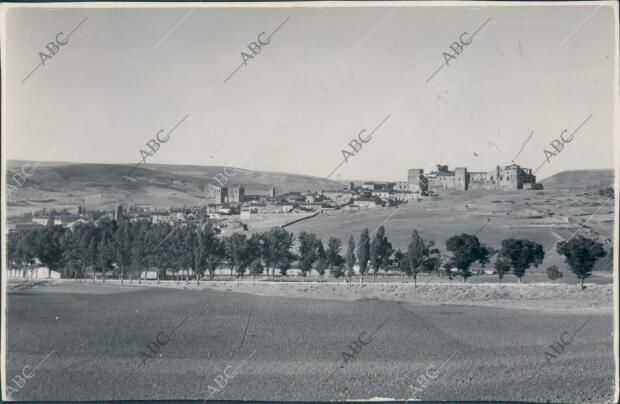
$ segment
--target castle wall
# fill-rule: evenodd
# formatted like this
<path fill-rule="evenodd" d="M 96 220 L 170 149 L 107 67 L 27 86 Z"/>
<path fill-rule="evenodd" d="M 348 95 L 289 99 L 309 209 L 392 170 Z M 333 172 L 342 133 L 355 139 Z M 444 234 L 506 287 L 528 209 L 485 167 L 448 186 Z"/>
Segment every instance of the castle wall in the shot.
<path fill-rule="evenodd" d="M 499 175 L 499 167 L 496 167 L 496 169 L 492 171 L 486 172 L 470 172 L 469 174 L 468 189 L 475 190 L 495 190 L 498 188 L 498 184 L 497 180 Z"/>
<path fill-rule="evenodd" d="M 410 169 L 408 175 L 408 184 L 412 191 L 422 190 L 439 191 L 449 189 L 459 190 L 463 191 L 468 190 L 494 190 L 515 191 L 521 189 L 541 189 L 540 184 L 536 184 L 536 178 L 532 173 L 531 169 L 523 168 L 515 164 L 504 167 L 496 166 L 494 170 L 486 172 L 468 172 L 466 167 L 458 167 L 453 171 L 449 171 L 447 166 L 438 165 L 437 170 L 426 176 L 421 169 Z"/>
<path fill-rule="evenodd" d="M 428 179 L 428 189 L 438 191 L 436 190 L 455 189 L 460 190 L 464 190 L 464 183 L 459 184 L 456 176 L 452 175 L 440 175 L 442 176 L 430 177 Z"/>
<path fill-rule="evenodd" d="M 500 171 L 500 176 L 499 189 L 507 191 L 511 191 L 520 189 L 519 176 L 518 169 L 514 166 L 508 166 L 501 170 Z"/>
<path fill-rule="evenodd" d="M 496 190 L 497 188 L 497 184 L 488 182 L 474 182 L 470 181 L 468 185 L 468 190 Z"/>

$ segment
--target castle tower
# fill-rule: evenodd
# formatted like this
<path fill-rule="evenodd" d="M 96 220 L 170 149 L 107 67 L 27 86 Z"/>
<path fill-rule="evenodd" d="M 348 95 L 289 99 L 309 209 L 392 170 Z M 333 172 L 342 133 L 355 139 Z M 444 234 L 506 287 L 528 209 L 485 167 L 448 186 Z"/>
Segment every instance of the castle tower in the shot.
<path fill-rule="evenodd" d="M 498 165 L 496 165 L 494 174 L 495 188 L 499 189 L 500 187 L 500 166 Z"/>
<path fill-rule="evenodd" d="M 426 191 L 426 181 L 423 180 L 423 176 L 424 174 L 423 169 L 414 169 L 408 169 L 408 185 L 409 191 L 415 192 L 422 191 Z"/>
<path fill-rule="evenodd" d="M 239 185 L 240 186 L 235 186 L 230 188 L 229 190 L 228 197 L 228 202 L 235 202 L 240 203 L 244 201 L 245 197 L 245 190 L 243 186 Z"/>
<path fill-rule="evenodd" d="M 467 168 L 465 167 L 456 167 L 455 170 L 455 185 L 456 189 L 464 191 L 468 189 L 468 181 Z"/>
<path fill-rule="evenodd" d="M 119 205 L 116 205 L 115 210 L 114 217 L 117 222 L 121 221 L 123 218 L 123 207 L 121 204 L 117 204 Z"/>
<path fill-rule="evenodd" d="M 215 190 L 214 195 L 215 202 L 216 204 L 220 204 L 224 203 L 228 201 L 228 188 L 226 187 L 215 186 L 214 189 Z"/>

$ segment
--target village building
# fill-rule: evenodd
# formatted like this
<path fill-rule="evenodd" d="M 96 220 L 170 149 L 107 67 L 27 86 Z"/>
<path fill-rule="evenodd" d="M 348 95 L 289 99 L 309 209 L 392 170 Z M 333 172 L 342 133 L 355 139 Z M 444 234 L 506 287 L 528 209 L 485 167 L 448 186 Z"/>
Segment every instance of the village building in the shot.
<path fill-rule="evenodd" d="M 359 207 L 361 209 L 365 209 L 374 208 L 379 206 L 379 203 L 374 199 L 364 198 L 361 198 L 354 200 L 352 204 L 355 206 Z"/>
<path fill-rule="evenodd" d="M 322 193 L 324 197 L 337 203 L 343 205 L 347 204 L 351 201 L 353 194 L 351 191 L 348 190 L 344 191 L 323 191 Z"/>
<path fill-rule="evenodd" d="M 55 215 L 53 218 L 54 222 L 53 222 L 55 226 L 66 226 L 71 223 L 81 218 L 82 216 L 69 214 L 70 215 Z M 48 216 L 32 216 L 32 223 L 40 224 L 41 225 L 46 226 L 48 222 L 49 218 Z"/>
<path fill-rule="evenodd" d="M 168 223 L 172 222 L 172 218 L 168 212 L 154 212 L 151 216 L 153 224 Z"/>

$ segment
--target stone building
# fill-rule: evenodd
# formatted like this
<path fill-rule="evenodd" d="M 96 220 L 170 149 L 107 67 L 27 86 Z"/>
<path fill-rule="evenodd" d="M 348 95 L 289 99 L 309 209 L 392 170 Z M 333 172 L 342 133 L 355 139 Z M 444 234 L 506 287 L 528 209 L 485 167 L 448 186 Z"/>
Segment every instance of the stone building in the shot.
<path fill-rule="evenodd" d="M 468 172 L 467 167 L 458 167 L 453 170 L 449 170 L 447 165 L 438 165 L 433 169 L 426 173 L 421 169 L 409 169 L 408 174 L 408 185 L 411 192 L 439 191 L 449 189 L 464 191 L 471 190 L 488 190 L 511 191 L 523 189 L 542 189 L 542 185 L 536 183 L 536 177 L 529 168 L 523 168 L 515 164 L 503 167 L 496 166 L 494 170 L 485 172 Z"/>
<path fill-rule="evenodd" d="M 121 221 L 123 218 L 123 207 L 121 204 L 117 204 L 115 208 L 114 217 L 117 222 Z"/>
<path fill-rule="evenodd" d="M 424 175 L 424 169 L 408 169 L 408 190 L 412 192 L 418 192 L 426 190 L 426 181 Z"/>
<path fill-rule="evenodd" d="M 242 203 L 245 199 L 245 189 L 243 186 L 221 187 L 217 186 L 213 186 L 213 191 L 214 199 L 216 204 L 233 203 Z"/>
<path fill-rule="evenodd" d="M 228 196 L 228 187 L 213 186 L 213 191 L 214 203 L 217 204 L 222 204 L 227 202 Z"/>
<path fill-rule="evenodd" d="M 234 186 L 229 188 L 228 193 L 228 201 L 226 202 L 232 202 L 239 203 L 244 202 L 245 196 L 245 190 L 243 186 Z"/>

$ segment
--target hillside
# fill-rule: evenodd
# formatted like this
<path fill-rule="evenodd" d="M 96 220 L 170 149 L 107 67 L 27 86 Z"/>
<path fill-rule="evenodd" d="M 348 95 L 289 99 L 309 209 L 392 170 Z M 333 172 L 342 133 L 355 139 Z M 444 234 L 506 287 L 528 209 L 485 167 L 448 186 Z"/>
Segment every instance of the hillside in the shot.
<path fill-rule="evenodd" d="M 595 191 L 601 188 L 612 186 L 614 181 L 614 174 L 612 169 L 600 169 L 596 170 L 578 170 L 561 172 L 545 179 L 541 181 L 545 189 L 554 190 L 586 190 Z"/>
<path fill-rule="evenodd" d="M 44 208 L 75 208 L 81 199 L 85 200 L 86 205 L 94 209 L 111 208 L 117 203 L 130 204 L 146 204 L 154 207 L 193 206 L 200 204 L 208 194 L 208 184 L 218 185 L 215 176 L 219 173 L 224 173 L 224 166 L 199 166 L 148 164 L 138 167 L 127 179 L 127 175 L 132 169 L 133 165 L 113 164 L 87 164 L 50 162 L 40 164 L 33 176 L 29 177 L 22 187 L 12 193 L 8 200 L 9 215 Z M 274 186 L 278 195 L 285 192 L 341 188 L 341 183 L 316 177 L 276 172 L 235 169 L 228 167 L 227 172 L 231 174 L 228 185 L 244 184 L 247 194 L 267 190 Z M 7 178 L 10 184 L 16 185 L 10 180 L 27 162 L 34 166 L 34 162 L 12 160 L 8 161 Z"/>

